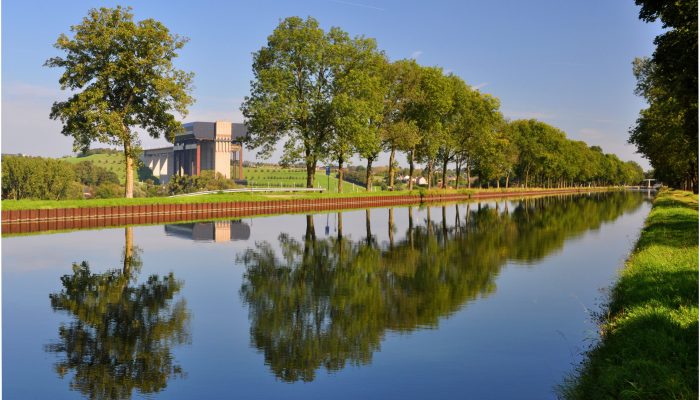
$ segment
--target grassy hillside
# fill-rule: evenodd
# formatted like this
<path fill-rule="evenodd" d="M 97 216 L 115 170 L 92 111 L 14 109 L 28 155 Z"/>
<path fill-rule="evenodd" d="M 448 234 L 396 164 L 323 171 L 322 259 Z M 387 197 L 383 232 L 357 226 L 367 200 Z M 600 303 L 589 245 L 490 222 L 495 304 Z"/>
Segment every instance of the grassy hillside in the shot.
<path fill-rule="evenodd" d="M 120 154 L 94 154 L 86 157 L 69 157 L 63 158 L 60 160 L 75 164 L 84 161 L 91 161 L 96 165 L 104 168 L 115 173 L 122 184 L 125 182 L 125 174 L 124 157 Z"/>

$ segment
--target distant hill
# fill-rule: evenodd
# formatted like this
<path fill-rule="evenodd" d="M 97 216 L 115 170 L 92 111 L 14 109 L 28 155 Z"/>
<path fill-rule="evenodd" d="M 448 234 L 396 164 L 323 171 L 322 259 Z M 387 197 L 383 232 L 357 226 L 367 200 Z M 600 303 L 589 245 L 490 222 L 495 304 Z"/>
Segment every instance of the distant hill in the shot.
<path fill-rule="evenodd" d="M 121 152 L 114 154 L 97 154 L 81 157 L 67 157 L 61 158 L 61 160 L 74 164 L 84 161 L 90 161 L 97 165 L 115 173 L 118 177 L 121 183 L 124 184 L 125 180 L 125 173 L 124 158 Z M 135 168 L 135 177 L 137 176 Z"/>

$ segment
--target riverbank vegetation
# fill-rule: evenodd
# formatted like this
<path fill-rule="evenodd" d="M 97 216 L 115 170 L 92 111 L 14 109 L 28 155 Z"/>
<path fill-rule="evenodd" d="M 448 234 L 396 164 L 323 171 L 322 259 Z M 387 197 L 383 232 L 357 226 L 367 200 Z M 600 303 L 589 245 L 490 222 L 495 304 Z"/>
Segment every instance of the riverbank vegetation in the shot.
<path fill-rule="evenodd" d="M 588 353 L 580 368 L 576 377 L 562 387 L 562 396 L 567 399 L 698 399 L 698 196 L 682 191 L 662 191 L 654 201 L 654 206 L 633 252 L 612 291 L 608 309 L 602 318 L 600 328 L 602 339 Z"/>

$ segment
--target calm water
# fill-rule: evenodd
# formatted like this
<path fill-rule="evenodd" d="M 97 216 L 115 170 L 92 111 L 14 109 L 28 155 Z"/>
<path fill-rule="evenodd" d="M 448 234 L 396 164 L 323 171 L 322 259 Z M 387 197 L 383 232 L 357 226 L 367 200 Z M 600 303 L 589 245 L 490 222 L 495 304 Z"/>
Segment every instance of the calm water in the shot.
<path fill-rule="evenodd" d="M 637 236 L 651 206 L 640 193 L 614 194 L 455 204 L 425 208 L 402 207 L 310 215 L 289 215 L 230 221 L 83 231 L 57 234 L 2 238 L 2 271 L 3 397 L 9 399 L 119 398 L 408 399 L 412 398 L 543 399 L 556 397 L 554 389 L 597 335 L 589 313 L 596 310 Z"/>

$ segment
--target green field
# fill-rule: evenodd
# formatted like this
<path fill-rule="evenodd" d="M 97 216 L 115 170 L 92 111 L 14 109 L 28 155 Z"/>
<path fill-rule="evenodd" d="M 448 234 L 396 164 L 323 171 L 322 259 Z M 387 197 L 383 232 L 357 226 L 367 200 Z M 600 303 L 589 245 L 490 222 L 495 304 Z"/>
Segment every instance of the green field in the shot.
<path fill-rule="evenodd" d="M 634 250 L 611 293 L 610 303 L 601 318 L 601 341 L 588 352 L 576 375 L 560 388 L 561 396 L 568 399 L 698 399 L 698 196 L 688 192 L 665 190 L 658 195 Z"/>
<path fill-rule="evenodd" d="M 125 172 L 124 157 L 120 154 L 94 154 L 86 157 L 69 157 L 61 158 L 60 161 L 65 161 L 72 164 L 76 164 L 83 161 L 90 161 L 97 165 L 115 173 L 122 184 L 125 182 Z M 137 176 L 135 172 L 135 176 Z"/>
<path fill-rule="evenodd" d="M 244 177 L 248 182 L 248 186 L 259 187 L 306 187 L 306 169 L 289 169 L 270 167 L 248 167 L 244 169 Z M 333 171 L 330 177 L 325 176 L 325 171 L 318 170 L 315 175 L 314 187 L 319 187 L 324 188 L 332 192 L 337 192 L 338 182 Z M 365 188 L 349 182 L 343 181 L 343 192 L 349 193 L 358 192 L 364 192 Z"/>

